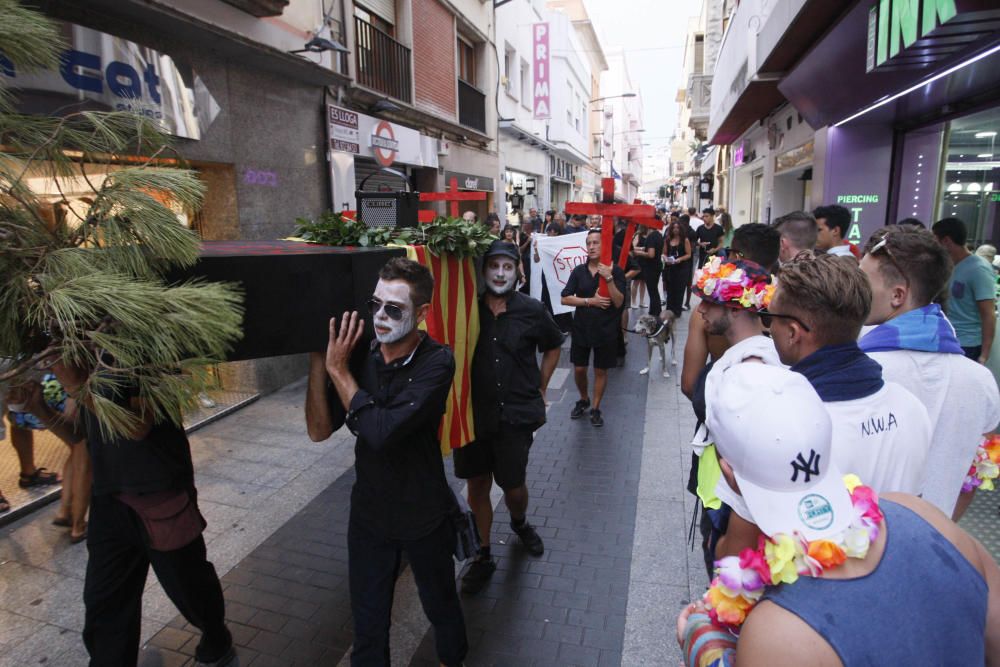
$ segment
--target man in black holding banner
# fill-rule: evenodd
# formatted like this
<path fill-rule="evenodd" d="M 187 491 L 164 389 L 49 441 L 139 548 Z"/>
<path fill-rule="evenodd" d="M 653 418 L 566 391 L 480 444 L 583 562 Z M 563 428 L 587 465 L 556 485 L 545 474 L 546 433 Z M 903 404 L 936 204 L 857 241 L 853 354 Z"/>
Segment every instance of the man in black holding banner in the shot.
<path fill-rule="evenodd" d="M 368 303 L 376 338 L 369 349 L 353 354 L 365 326 L 357 313 L 345 313 L 339 325 L 330 320 L 327 353 L 311 353 L 306 409 L 307 430 L 312 441 L 323 441 L 345 424 L 357 437 L 355 448 L 357 478 L 352 491 L 348 536 L 350 596 L 354 623 L 353 667 L 390 665 L 389 634 L 393 595 L 402 555 L 405 551 L 425 613 L 434 628 L 438 659 L 447 666 L 461 665 L 468 648 L 463 616 L 455 586 L 452 556 L 457 539 L 451 516 L 456 503 L 445 477 L 438 432 L 456 367 L 451 351 L 418 329 L 430 311 L 434 282 L 429 270 L 416 262 L 395 257 L 381 269 L 377 288 Z"/>
<path fill-rule="evenodd" d="M 481 330 L 471 369 L 476 440 L 454 452 L 456 477 L 468 480 L 469 505 L 475 515 L 483 545 L 479 554 L 462 577 L 462 592 L 476 594 L 487 584 L 497 566 L 490 554 L 490 536 L 493 514 L 490 492 L 494 479 L 501 488 L 511 517 L 511 528 L 531 555 L 540 556 L 544 551 L 542 539 L 527 520 L 528 490 L 525 482 L 527 462 L 534 432 L 546 422 L 544 396 L 551 376 L 559 360 L 563 334 L 541 302 L 516 291 L 519 253 L 512 243 L 493 241 L 483 260 L 483 274 L 486 290 L 479 302 Z M 541 369 L 536 358 L 536 350 L 542 352 Z"/>

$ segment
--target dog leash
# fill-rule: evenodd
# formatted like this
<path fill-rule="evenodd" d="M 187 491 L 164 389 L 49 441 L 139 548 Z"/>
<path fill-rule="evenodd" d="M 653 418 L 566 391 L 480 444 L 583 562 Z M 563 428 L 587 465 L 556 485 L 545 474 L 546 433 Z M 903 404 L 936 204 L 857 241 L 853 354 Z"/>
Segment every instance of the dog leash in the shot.
<path fill-rule="evenodd" d="M 654 338 L 660 334 L 666 327 L 666 322 L 661 322 L 660 326 L 654 333 L 650 334 L 646 334 L 626 327 L 622 327 L 622 330 L 631 333 L 639 335 L 643 335 L 648 338 Z"/>

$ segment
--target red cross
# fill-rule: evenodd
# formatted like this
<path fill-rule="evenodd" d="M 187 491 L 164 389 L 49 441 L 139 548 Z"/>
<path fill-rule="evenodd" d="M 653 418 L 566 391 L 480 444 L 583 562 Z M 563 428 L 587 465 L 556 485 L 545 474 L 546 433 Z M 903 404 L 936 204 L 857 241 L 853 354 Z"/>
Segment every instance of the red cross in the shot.
<path fill-rule="evenodd" d="M 652 205 L 632 204 L 614 204 L 614 190 L 615 184 L 613 178 L 603 178 L 602 183 L 602 203 L 590 203 L 570 202 L 566 204 L 566 213 L 572 215 L 599 215 L 603 217 L 601 230 L 602 244 L 600 263 L 611 266 L 613 259 L 614 217 L 623 217 L 630 220 L 626 231 L 626 241 L 623 246 L 620 261 L 627 256 L 627 250 L 630 246 L 637 224 L 656 229 L 662 229 L 662 222 L 655 218 L 655 209 Z M 599 295 L 609 297 L 606 281 L 601 279 L 599 285 Z"/>
<path fill-rule="evenodd" d="M 446 201 L 450 202 L 450 211 L 451 217 L 459 217 L 459 201 L 484 201 L 488 198 L 486 192 L 459 192 L 457 178 L 451 177 L 447 192 L 441 192 L 419 193 L 419 200 L 422 202 L 433 201 Z M 424 221 L 422 215 L 421 222 Z"/>

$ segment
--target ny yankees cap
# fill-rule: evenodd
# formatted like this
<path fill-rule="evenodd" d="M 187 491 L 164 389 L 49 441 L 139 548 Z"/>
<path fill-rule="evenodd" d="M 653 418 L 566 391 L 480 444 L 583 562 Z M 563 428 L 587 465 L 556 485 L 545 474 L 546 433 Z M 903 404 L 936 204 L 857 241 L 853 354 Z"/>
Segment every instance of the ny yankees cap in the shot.
<path fill-rule="evenodd" d="M 821 400 L 804 376 L 780 367 L 746 361 L 721 370 L 722 375 L 706 385 L 707 424 L 719 455 L 731 465 L 741 493 L 756 525 L 767 535 L 799 533 L 809 540 L 822 539 L 839 533 L 849 525 L 853 515 L 853 507 L 841 472 L 834 463 L 832 455 L 832 424 L 828 413 Z"/>

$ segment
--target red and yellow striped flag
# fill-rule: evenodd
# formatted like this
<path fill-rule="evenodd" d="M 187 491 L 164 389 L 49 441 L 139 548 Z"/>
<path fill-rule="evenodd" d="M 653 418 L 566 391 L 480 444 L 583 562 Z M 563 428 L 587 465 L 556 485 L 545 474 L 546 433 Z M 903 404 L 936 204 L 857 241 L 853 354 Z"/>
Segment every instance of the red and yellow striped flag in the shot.
<path fill-rule="evenodd" d="M 475 262 L 472 258 L 459 259 L 454 256 L 436 256 L 424 246 L 406 246 L 408 258 L 428 268 L 434 277 L 435 286 L 430 313 L 422 327 L 435 340 L 450 347 L 454 354 L 456 365 L 454 380 L 447 402 L 439 433 L 442 451 L 444 455 L 473 441 L 475 437 L 471 396 L 471 365 L 480 330 Z"/>

